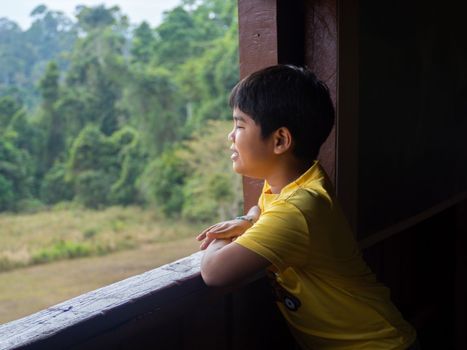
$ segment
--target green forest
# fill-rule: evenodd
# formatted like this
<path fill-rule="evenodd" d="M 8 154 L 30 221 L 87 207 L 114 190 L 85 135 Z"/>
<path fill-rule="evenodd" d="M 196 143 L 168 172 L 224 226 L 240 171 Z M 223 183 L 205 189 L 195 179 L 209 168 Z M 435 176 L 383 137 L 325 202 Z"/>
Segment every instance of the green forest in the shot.
<path fill-rule="evenodd" d="M 75 19 L 40 4 L 31 13 L 33 24 L 24 32 L 16 23 L 4 18 L 0 19 L 0 213 L 31 213 L 56 207 L 69 208 L 77 207 L 101 210 L 113 206 L 136 206 L 156 208 L 168 217 L 204 222 L 236 215 L 241 208 L 241 191 L 239 178 L 232 172 L 226 135 L 230 126 L 231 112 L 228 106 L 228 94 L 238 79 L 238 47 L 236 3 L 232 0 L 181 0 L 180 5 L 165 13 L 162 23 L 154 28 L 144 22 L 132 26 L 127 16 L 116 6 L 112 8 L 77 6 Z"/>

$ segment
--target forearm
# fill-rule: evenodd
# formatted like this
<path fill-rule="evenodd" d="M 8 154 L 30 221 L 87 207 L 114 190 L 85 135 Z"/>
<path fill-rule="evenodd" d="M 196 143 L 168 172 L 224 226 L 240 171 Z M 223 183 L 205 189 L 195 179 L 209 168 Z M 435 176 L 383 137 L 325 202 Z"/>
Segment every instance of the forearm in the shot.
<path fill-rule="evenodd" d="M 208 267 L 214 258 L 216 253 L 225 246 L 231 243 L 231 239 L 217 239 L 213 241 L 212 241 L 208 248 L 206 250 L 202 259 L 201 264 L 201 269 Z"/>
<path fill-rule="evenodd" d="M 212 284 L 208 282 L 212 279 L 212 274 L 216 269 L 216 261 L 215 263 L 216 255 L 220 249 L 232 243 L 230 239 L 217 239 L 212 241 L 206 250 L 201 261 L 201 273 L 203 280 L 208 284 Z"/>
<path fill-rule="evenodd" d="M 213 287 L 223 287 L 233 285 L 240 282 L 271 265 L 269 261 L 263 257 L 244 247 L 238 244 L 230 242 L 230 240 L 215 240 L 208 248 L 201 262 L 201 274 L 206 285 Z"/>
<path fill-rule="evenodd" d="M 246 216 L 251 219 L 253 223 L 257 221 L 259 218 L 261 213 L 260 209 L 258 205 L 254 205 L 256 206 L 251 207 L 247 213 Z"/>
<path fill-rule="evenodd" d="M 202 241 L 200 248 L 202 250 L 206 249 L 211 243 L 215 239 L 232 239 L 241 235 L 255 223 L 259 218 L 261 212 L 258 206 L 253 206 L 255 207 L 250 208 L 247 214 L 242 216 L 237 217 L 230 220 L 224 221 L 213 225 L 204 230 L 197 236 L 197 240 Z"/>

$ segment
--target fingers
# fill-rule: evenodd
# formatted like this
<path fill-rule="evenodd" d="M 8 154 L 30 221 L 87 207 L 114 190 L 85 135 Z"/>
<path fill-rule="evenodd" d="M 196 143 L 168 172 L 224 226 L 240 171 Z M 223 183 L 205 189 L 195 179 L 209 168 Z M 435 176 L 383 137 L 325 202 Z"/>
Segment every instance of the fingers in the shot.
<path fill-rule="evenodd" d="M 210 238 L 209 237 L 205 238 L 203 242 L 200 245 L 200 250 L 204 250 L 205 249 L 209 246 L 212 241 L 214 241 L 214 238 Z"/>
<path fill-rule="evenodd" d="M 237 231 L 227 230 L 223 230 L 225 231 L 208 232 L 206 235 L 207 238 L 216 239 L 223 239 L 235 237 L 236 237 L 242 234 L 241 233 Z"/>
<path fill-rule="evenodd" d="M 210 230 L 206 231 L 205 236 L 214 236 L 217 238 L 223 238 L 236 237 L 244 233 L 252 225 L 245 221 L 240 222 L 228 223 L 220 227 L 214 228 Z"/>
<path fill-rule="evenodd" d="M 214 224 L 216 225 L 212 225 L 207 228 L 200 233 L 200 234 L 195 238 L 199 241 L 203 240 L 206 236 L 206 233 L 215 227 L 219 225 L 220 224 Z"/>
<path fill-rule="evenodd" d="M 226 228 L 227 229 L 229 225 L 225 222 L 223 222 L 211 226 L 206 229 L 199 234 L 196 238 L 199 241 L 204 240 L 208 232 L 224 232 Z"/>
<path fill-rule="evenodd" d="M 221 224 L 207 231 L 206 230 L 206 234 L 213 233 L 223 233 L 228 232 L 232 230 L 236 230 L 240 227 L 237 222 L 225 222 Z"/>
<path fill-rule="evenodd" d="M 197 236 L 196 239 L 196 240 L 200 241 L 204 239 L 205 239 L 206 235 L 207 234 L 203 232 Z"/>
<path fill-rule="evenodd" d="M 210 244 L 218 238 L 216 237 L 206 237 L 202 243 L 200 245 L 200 250 L 204 250 L 209 247 Z M 226 237 L 222 239 L 229 241 L 230 243 L 238 237 Z M 220 237 L 219 239 L 221 239 Z"/>
<path fill-rule="evenodd" d="M 212 225 L 201 232 L 196 238 L 199 241 L 203 241 L 200 246 L 201 251 L 202 250 L 208 247 L 211 242 L 215 239 L 226 239 L 236 237 L 242 234 L 248 227 L 244 227 L 246 222 L 242 221 L 235 220 L 231 220 Z"/>

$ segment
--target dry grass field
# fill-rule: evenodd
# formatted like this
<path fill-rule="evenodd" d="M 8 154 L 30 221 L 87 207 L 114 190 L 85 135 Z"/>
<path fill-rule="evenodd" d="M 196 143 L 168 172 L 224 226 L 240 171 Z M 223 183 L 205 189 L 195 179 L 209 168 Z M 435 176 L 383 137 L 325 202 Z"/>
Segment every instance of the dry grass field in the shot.
<path fill-rule="evenodd" d="M 166 242 L 186 237 L 193 237 L 202 225 L 195 225 L 179 220 L 175 221 L 164 219 L 153 211 L 143 209 L 139 207 L 112 207 L 101 211 L 78 209 L 62 209 L 40 212 L 32 214 L 0 214 L 0 272 L 35 264 L 80 257 L 102 255 L 117 251 L 131 249 L 144 244 Z"/>
<path fill-rule="evenodd" d="M 145 244 L 135 249 L 113 253 L 105 256 L 100 256 L 61 261 L 18 269 L 11 271 L 0 273 L 0 324 L 23 317 L 78 295 L 143 272 L 183 257 L 197 251 L 199 244 L 194 238 L 186 238 L 169 242 Z"/>
<path fill-rule="evenodd" d="M 135 207 L 124 208 L 115 207 L 100 211 L 94 211 L 79 209 L 50 211 L 24 215 L 0 214 L 0 324 L 22 317 L 83 293 L 159 266 L 197 251 L 199 244 L 194 238 L 203 226 L 180 221 L 176 222 L 164 219 L 150 211 Z"/>

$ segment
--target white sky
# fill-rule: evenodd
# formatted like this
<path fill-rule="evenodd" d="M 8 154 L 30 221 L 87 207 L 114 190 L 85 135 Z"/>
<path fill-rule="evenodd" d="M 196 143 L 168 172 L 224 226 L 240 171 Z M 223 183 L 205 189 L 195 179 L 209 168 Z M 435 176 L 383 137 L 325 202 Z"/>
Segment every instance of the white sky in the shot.
<path fill-rule="evenodd" d="M 172 9 L 179 4 L 182 0 L 0 0 L 0 17 L 5 17 L 16 22 L 24 30 L 30 27 L 31 21 L 29 15 L 36 6 L 43 4 L 50 10 L 61 11 L 74 20 L 74 10 L 77 5 L 93 6 L 103 4 L 107 7 L 116 5 L 120 7 L 122 13 L 128 16 L 131 23 L 139 23 L 145 20 L 153 27 L 159 24 L 162 18 L 163 11 Z"/>

